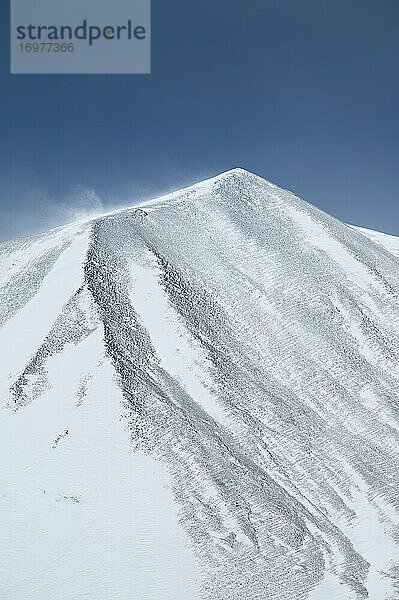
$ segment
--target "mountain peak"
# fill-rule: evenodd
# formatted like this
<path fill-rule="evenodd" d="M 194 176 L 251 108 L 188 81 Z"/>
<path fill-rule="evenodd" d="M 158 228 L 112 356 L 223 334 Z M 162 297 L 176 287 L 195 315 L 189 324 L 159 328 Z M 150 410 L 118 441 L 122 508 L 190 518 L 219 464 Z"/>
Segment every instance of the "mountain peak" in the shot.
<path fill-rule="evenodd" d="M 230 178 L 239 179 L 256 179 L 268 183 L 265 179 L 248 170 L 238 167 L 228 170 L 223 172 L 211 178 L 199 183 L 199 185 L 208 181 L 211 182 L 232 179 Z"/>
<path fill-rule="evenodd" d="M 177 204 L 183 201 L 188 201 L 195 202 L 195 198 L 201 201 L 212 199 L 214 203 L 218 197 L 220 197 L 221 190 L 220 186 L 224 184 L 228 185 L 229 193 L 234 192 L 240 193 L 243 185 L 248 186 L 250 194 L 256 185 L 266 186 L 264 188 L 272 188 L 279 189 L 276 185 L 249 171 L 242 168 L 234 168 L 206 179 L 202 180 L 191 185 L 171 192 L 167 194 L 130 206 L 127 210 L 131 210 L 139 208 L 146 208 L 153 209 Z"/>
<path fill-rule="evenodd" d="M 239 175 L 237 176 L 244 175 L 253 175 L 255 174 L 245 169 L 238 167 L 236 167 L 223 172 L 217 176 L 222 177 L 232 175 Z"/>

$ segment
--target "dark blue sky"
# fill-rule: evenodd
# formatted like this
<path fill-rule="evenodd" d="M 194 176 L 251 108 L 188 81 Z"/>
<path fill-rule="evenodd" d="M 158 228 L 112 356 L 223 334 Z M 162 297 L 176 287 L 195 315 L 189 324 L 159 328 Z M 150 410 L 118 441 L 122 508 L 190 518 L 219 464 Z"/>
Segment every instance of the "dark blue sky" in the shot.
<path fill-rule="evenodd" d="M 0 209 L 0 239 L 26 234 L 69 219 L 75 206 L 84 206 L 87 195 L 100 198 L 105 208 L 133 203 L 238 166 L 246 168 L 292 191 L 342 220 L 399 235 L 398 168 L 399 105 L 399 0 L 200 0 L 152 0 L 152 74 L 135 76 L 57 75 L 9 75 L 8 0 L 1 1 Z"/>

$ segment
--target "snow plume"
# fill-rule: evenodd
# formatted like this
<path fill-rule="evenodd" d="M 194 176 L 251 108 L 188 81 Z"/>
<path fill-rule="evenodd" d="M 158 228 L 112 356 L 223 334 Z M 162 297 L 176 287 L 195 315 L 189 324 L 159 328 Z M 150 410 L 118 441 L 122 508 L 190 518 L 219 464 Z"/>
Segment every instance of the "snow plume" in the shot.
<path fill-rule="evenodd" d="M 67 195 L 57 195 L 37 185 L 26 186 L 21 184 L 15 188 L 3 193 L 9 198 L 8 219 L 0 219 L 0 241 L 23 235 L 35 234 L 50 228 L 57 227 L 74 221 L 87 220 L 110 210 L 107 202 L 107 209 L 103 200 L 94 188 L 79 186 Z"/>
<path fill-rule="evenodd" d="M 59 213 L 59 220 L 62 222 L 70 222 L 80 220 L 85 220 L 101 214 L 105 212 L 104 205 L 102 200 L 93 188 L 78 188 L 75 192 L 71 193 L 66 199 L 57 206 L 56 212 Z"/>

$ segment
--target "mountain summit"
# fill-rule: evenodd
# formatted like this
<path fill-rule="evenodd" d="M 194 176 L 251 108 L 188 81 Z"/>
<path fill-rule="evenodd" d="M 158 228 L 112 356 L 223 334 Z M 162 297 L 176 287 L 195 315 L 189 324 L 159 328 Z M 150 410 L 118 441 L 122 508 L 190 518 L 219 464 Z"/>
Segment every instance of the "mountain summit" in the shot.
<path fill-rule="evenodd" d="M 399 449 L 399 263 L 384 236 L 351 228 L 290 193 L 246 171 L 235 169 L 213 179 L 135 207 L 26 238 L 0 244 L 0 394 L 1 494 L 0 574 L 4 597 L 20 600 L 187 600 L 394 600 L 399 592 L 398 509 Z"/>

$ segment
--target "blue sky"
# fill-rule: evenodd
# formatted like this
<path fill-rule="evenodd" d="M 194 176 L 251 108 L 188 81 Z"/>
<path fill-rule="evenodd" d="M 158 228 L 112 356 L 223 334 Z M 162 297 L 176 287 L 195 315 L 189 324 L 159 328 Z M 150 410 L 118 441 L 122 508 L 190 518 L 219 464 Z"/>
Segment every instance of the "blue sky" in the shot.
<path fill-rule="evenodd" d="M 397 0 L 206 0 L 199 2 L 178 0 L 152 0 L 152 75 L 51 75 L 9 75 L 8 1 L 1 2 L 0 105 L 0 239 L 23 235 L 71 220 L 79 211 L 132 204 L 238 166 L 246 168 L 292 191 L 342 220 L 399 235 L 398 168 L 399 108 L 399 4 Z"/>

